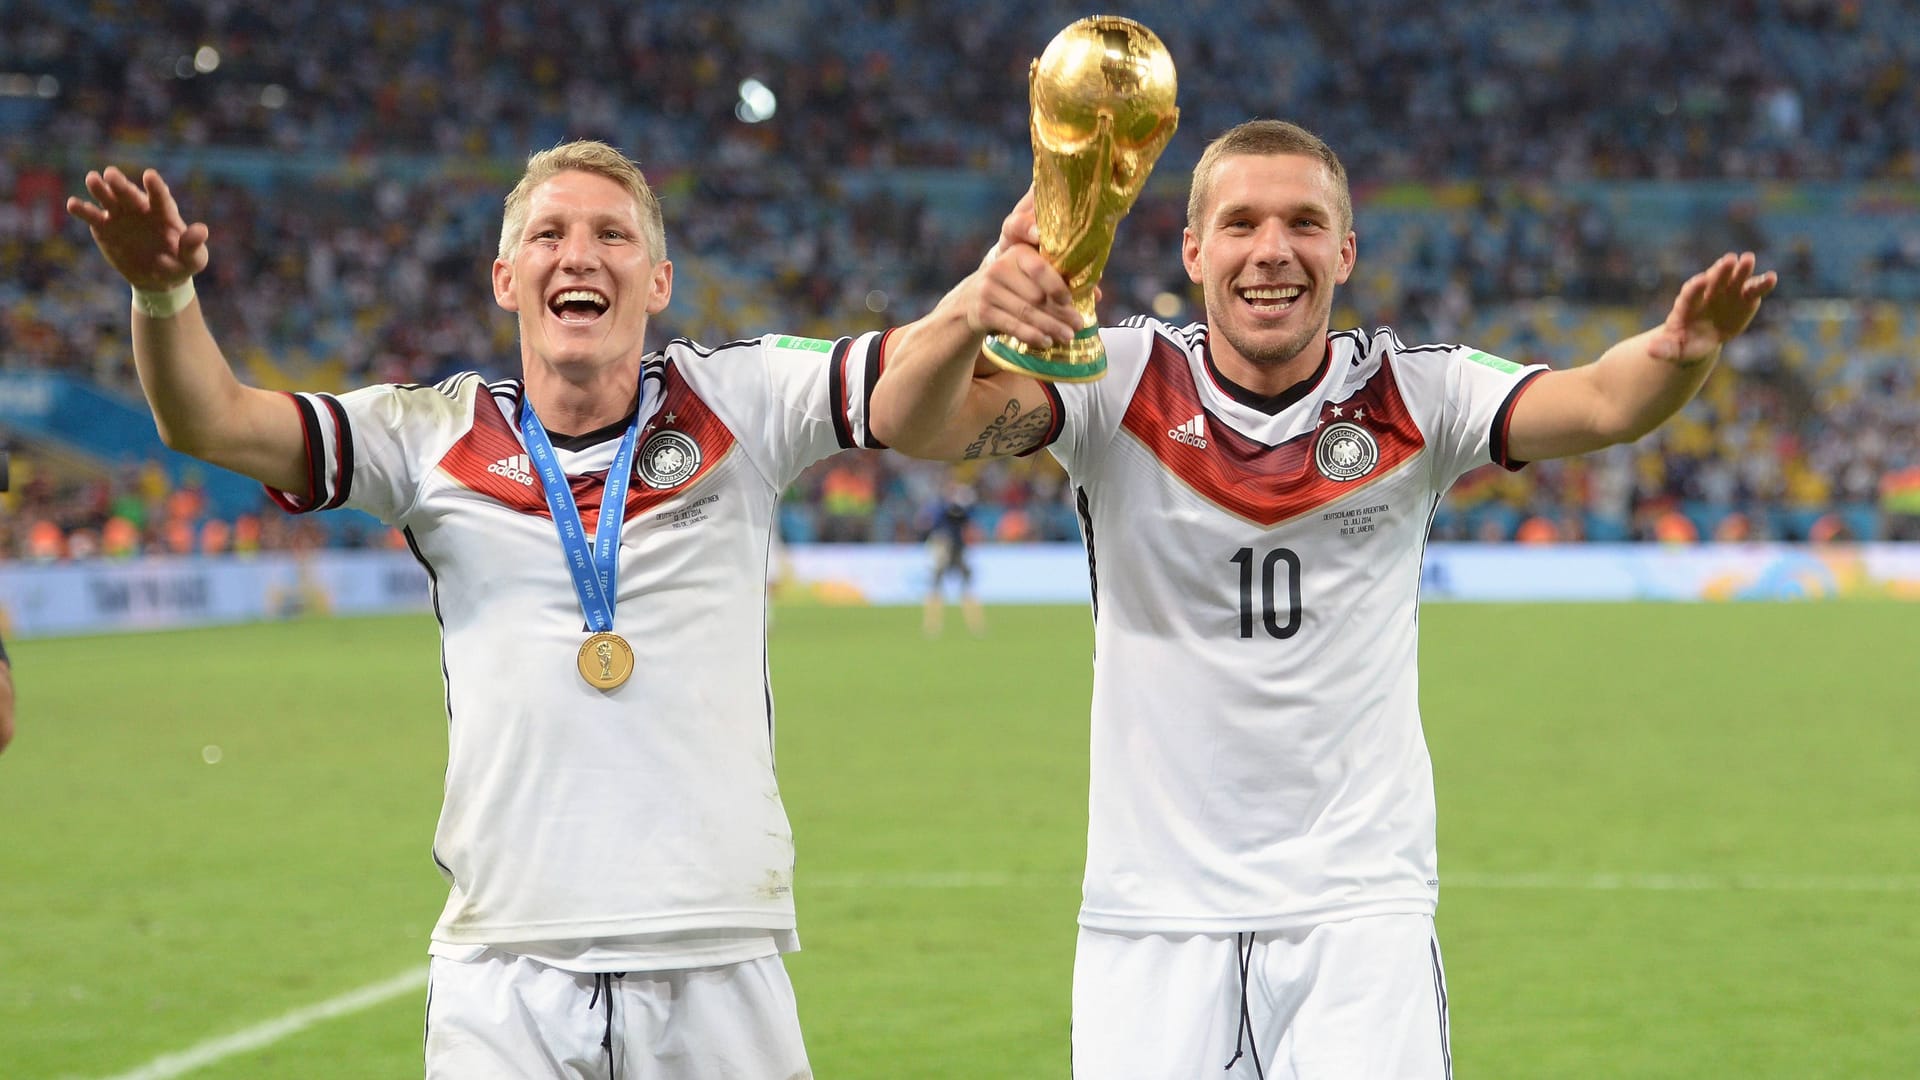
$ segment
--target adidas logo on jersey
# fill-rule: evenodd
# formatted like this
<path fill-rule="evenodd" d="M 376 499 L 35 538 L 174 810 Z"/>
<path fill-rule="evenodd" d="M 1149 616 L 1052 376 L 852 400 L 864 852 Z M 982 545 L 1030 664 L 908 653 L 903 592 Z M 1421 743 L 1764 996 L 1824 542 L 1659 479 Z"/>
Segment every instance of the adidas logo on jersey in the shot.
<path fill-rule="evenodd" d="M 1196 415 L 1189 420 L 1176 427 L 1167 430 L 1168 437 L 1178 442 L 1200 449 L 1206 449 L 1208 445 L 1204 413 Z"/>
<path fill-rule="evenodd" d="M 528 455 L 520 454 L 503 458 L 486 467 L 488 472 L 528 486 L 534 485 L 534 478 L 531 473 L 531 463 Z"/>

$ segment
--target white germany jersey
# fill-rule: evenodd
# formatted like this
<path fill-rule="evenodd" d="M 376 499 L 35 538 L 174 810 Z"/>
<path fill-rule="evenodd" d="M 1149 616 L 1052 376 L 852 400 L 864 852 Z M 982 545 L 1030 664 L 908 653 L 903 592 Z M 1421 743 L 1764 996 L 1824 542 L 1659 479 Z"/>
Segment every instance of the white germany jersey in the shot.
<path fill-rule="evenodd" d="M 634 649 L 634 671 L 623 685 L 606 693 L 587 684 L 575 666 L 586 623 L 541 486 L 517 427 L 522 384 L 464 374 L 435 386 L 376 386 L 341 395 L 296 394 L 307 429 L 312 499 L 276 495 L 292 511 L 356 506 L 402 529 L 431 578 L 433 607 L 441 627 L 449 746 L 444 801 L 432 852 L 452 890 L 432 938 L 453 945 L 599 940 L 625 936 L 793 927 L 793 846 L 773 767 L 774 718 L 765 655 L 765 580 L 777 498 L 805 467 L 845 446 L 870 445 L 865 411 L 878 370 L 880 334 L 831 342 L 771 336 L 709 349 L 678 339 L 644 360 L 642 423 L 622 532 L 614 628 Z M 555 446 L 590 538 L 598 526 L 600 499 L 624 424 L 592 446 Z"/>
<path fill-rule="evenodd" d="M 1093 580 L 1096 658 L 1093 696 L 1089 849 L 1081 923 L 1094 929 L 1218 933 L 1282 928 L 1381 913 L 1432 913 L 1437 891 L 1433 781 L 1417 708 L 1416 607 L 1426 536 L 1439 498 L 1462 473 L 1493 460 L 1506 465 L 1505 423 L 1522 387 L 1538 372 L 1457 345 L 1403 346 L 1390 330 L 1335 332 L 1321 371 L 1277 401 L 1252 403 L 1217 376 L 1206 354 L 1206 328 L 1137 320 L 1102 331 L 1111 366 L 1103 381 L 1051 387 L 1059 407 L 1051 447 L 1075 485 Z"/>

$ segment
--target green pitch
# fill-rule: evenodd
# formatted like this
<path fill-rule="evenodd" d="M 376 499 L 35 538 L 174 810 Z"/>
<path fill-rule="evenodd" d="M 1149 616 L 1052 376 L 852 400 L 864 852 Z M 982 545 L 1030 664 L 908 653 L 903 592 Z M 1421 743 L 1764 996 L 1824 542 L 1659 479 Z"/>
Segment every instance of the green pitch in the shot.
<path fill-rule="evenodd" d="M 1450 975 L 1455 1057 L 1461 1077 L 1912 1077 L 1920 1046 L 1920 607 L 1835 604 L 1794 606 L 1433 606 L 1424 611 L 1423 699 L 1439 788 L 1443 892 L 1439 921 Z M 0 767 L 0 1077 L 96 1080 L 418 969 L 444 893 L 427 853 L 443 770 L 444 726 L 432 621 L 408 618 L 300 622 L 223 630 L 15 643 L 21 733 Z M 1088 618 L 1081 608 L 994 609 L 988 637 L 921 638 L 916 610 L 782 608 L 772 637 L 781 777 L 800 852 L 797 889 L 805 951 L 789 959 L 817 1072 L 824 1079 L 1065 1077 L 1069 973 L 1084 821 Z M 417 1077 L 423 994 L 409 990 L 192 1072 L 208 1079 Z"/>

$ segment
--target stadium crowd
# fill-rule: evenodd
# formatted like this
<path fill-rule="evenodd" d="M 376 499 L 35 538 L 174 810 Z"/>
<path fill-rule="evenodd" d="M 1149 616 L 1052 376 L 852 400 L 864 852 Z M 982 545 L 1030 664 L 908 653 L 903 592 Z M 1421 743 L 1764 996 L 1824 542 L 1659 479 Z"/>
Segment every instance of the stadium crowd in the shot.
<path fill-rule="evenodd" d="M 636 152 L 661 193 L 679 281 L 659 330 L 714 342 L 769 328 L 828 337 L 912 319 L 979 258 L 1027 169 L 1026 63 L 1076 8 L 984 3 L 966 13 L 914 0 L 773 0 L 730 15 L 701 2 L 580 0 L 550 17 L 525 4 L 283 3 L 76 4 L 18 0 L 0 21 L 0 370 L 59 370 L 123 392 L 132 389 L 124 291 L 103 279 L 61 203 L 89 164 L 166 162 L 187 212 L 210 224 L 214 257 L 199 292 L 242 377 L 261 385 L 323 389 L 515 369 L 514 324 L 483 291 L 504 188 L 528 151 L 572 136 L 601 137 Z M 1207 136 L 1251 114 L 1286 115 L 1326 134 L 1354 176 L 1361 258 L 1334 324 L 1393 325 L 1405 340 L 1470 340 L 1516 360 L 1571 364 L 1651 319 L 1682 271 L 1727 248 L 1753 249 L 1784 277 L 1781 290 L 1689 411 L 1649 440 L 1593 457 L 1466 479 L 1435 522 L 1438 537 L 1491 539 L 1920 538 L 1920 61 L 1920 15 L 1906 5 L 1820 0 L 1422 5 L 1387 0 L 1242 6 L 1201 0 L 1138 14 L 1166 40 L 1179 66 L 1183 120 L 1154 185 L 1120 229 L 1102 315 L 1194 318 L 1193 294 L 1172 259 L 1184 220 L 1185 173 Z M 145 463 L 77 480 L 28 465 L 0 517 L 0 549 L 19 558 L 385 541 L 350 527 L 323 534 L 269 510 L 214 521 L 188 481 Z M 803 476 L 782 511 L 788 540 L 917 540 L 945 471 L 890 455 L 840 455 Z M 969 470 L 983 540 L 1069 539 L 1077 535 L 1060 470 L 1041 456 Z"/>

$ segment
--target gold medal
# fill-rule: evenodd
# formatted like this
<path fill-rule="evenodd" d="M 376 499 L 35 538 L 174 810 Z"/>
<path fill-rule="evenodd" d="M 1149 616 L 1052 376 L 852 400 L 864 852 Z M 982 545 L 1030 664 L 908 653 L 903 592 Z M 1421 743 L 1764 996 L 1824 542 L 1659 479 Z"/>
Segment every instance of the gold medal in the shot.
<path fill-rule="evenodd" d="M 625 640 L 612 632 L 597 632 L 588 637 L 579 649 L 577 663 L 579 671 L 588 683 L 601 690 L 610 690 L 621 686 L 631 675 L 634 664 L 633 652 Z"/>

